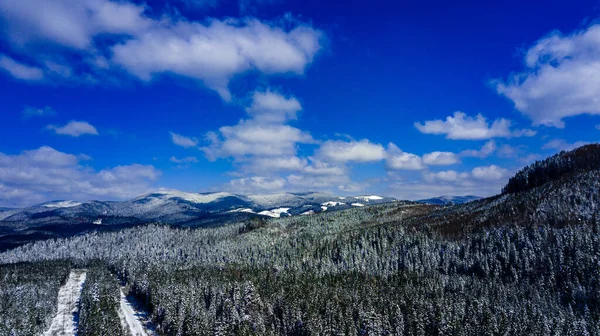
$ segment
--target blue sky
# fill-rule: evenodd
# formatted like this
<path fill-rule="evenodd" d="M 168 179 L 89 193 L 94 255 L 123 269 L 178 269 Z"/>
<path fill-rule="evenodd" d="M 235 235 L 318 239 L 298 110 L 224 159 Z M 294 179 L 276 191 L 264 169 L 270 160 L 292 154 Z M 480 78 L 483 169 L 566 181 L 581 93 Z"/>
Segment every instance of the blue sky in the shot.
<path fill-rule="evenodd" d="M 171 0 L 165 1 L 57 0 L 0 0 L 0 114 L 0 206 L 22 206 L 55 199 L 108 200 L 126 199 L 161 188 L 198 192 L 225 190 L 241 193 L 271 193 L 283 191 L 324 191 L 339 194 L 382 194 L 410 200 L 440 195 L 497 194 L 510 175 L 528 163 L 597 139 L 600 131 L 600 46 L 599 3 L 595 1 L 507 1 L 499 3 L 477 2 L 343 2 L 264 0 Z"/>

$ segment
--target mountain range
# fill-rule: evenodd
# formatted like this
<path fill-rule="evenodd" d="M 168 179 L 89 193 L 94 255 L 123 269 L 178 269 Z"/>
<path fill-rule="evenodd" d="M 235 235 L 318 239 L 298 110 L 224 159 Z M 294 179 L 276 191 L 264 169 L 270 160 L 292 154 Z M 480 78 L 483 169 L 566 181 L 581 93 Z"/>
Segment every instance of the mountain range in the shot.
<path fill-rule="evenodd" d="M 202 227 L 218 225 L 254 218 L 276 218 L 289 216 L 308 215 L 326 211 L 335 211 L 370 205 L 394 202 L 395 198 L 372 195 L 346 197 L 314 192 L 304 193 L 282 193 L 266 195 L 239 195 L 225 192 L 205 193 L 190 193 L 171 190 L 151 193 L 129 200 L 120 202 L 112 201 L 93 201 L 81 202 L 66 200 L 48 202 L 21 209 L 5 209 L 0 212 L 0 250 L 36 240 L 55 237 L 64 237 L 93 230 L 114 230 L 147 223 L 158 223 L 186 227 Z"/>
<path fill-rule="evenodd" d="M 453 205 L 462 204 L 481 199 L 482 197 L 470 195 L 465 196 L 442 196 L 416 201 L 420 203 L 438 205 Z"/>

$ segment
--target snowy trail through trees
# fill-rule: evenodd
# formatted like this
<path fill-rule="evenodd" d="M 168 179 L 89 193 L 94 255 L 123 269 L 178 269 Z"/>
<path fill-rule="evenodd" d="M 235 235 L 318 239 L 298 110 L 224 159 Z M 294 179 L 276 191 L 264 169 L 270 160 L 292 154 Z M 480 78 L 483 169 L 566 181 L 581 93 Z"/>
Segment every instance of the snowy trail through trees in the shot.
<path fill-rule="evenodd" d="M 130 335 L 135 336 L 152 336 L 156 335 L 150 327 L 147 318 L 146 314 L 135 309 L 132 303 L 128 299 L 124 293 L 122 288 L 120 291 L 121 296 L 120 303 L 120 315 L 123 322 L 123 326 L 129 331 Z"/>
<path fill-rule="evenodd" d="M 57 313 L 53 319 L 50 327 L 44 334 L 44 336 L 60 336 L 65 335 L 73 336 L 77 334 L 78 323 L 79 303 L 83 285 L 86 279 L 86 270 L 78 269 L 80 270 L 71 270 L 69 277 L 66 284 L 59 289 Z"/>

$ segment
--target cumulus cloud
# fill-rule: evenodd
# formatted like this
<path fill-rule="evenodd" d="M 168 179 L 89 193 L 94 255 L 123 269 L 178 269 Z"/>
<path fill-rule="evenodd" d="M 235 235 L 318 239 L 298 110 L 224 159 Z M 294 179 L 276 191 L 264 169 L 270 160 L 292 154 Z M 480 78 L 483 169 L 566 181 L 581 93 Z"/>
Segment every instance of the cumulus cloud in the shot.
<path fill-rule="evenodd" d="M 466 195 L 489 196 L 499 193 L 507 181 L 510 175 L 507 169 L 493 165 L 476 167 L 469 171 L 460 172 L 455 170 L 449 170 L 434 172 L 427 171 L 423 173 L 423 180 L 415 179 L 407 181 L 398 181 L 390 183 L 390 192 L 400 198 L 415 200 L 422 199 L 444 195 L 451 195 L 462 196 Z"/>
<path fill-rule="evenodd" d="M 484 167 L 477 167 L 472 170 L 471 175 L 476 179 L 488 181 L 491 180 L 499 180 L 507 176 L 509 170 L 502 168 L 495 165 L 491 165 Z"/>
<path fill-rule="evenodd" d="M 477 150 L 466 150 L 461 152 L 460 155 L 462 157 L 476 157 L 482 159 L 489 157 L 492 154 L 496 151 L 497 147 L 495 140 L 491 140 L 487 142 L 479 149 Z"/>
<path fill-rule="evenodd" d="M 37 117 L 52 116 L 56 114 L 54 110 L 50 107 L 47 106 L 43 108 L 36 108 L 31 106 L 27 106 L 22 110 L 22 115 L 23 119 L 29 119 L 35 117 Z"/>
<path fill-rule="evenodd" d="M 288 73 L 303 74 L 306 67 L 321 48 L 321 33 L 307 25 L 301 25 L 289 30 L 275 26 L 271 26 L 254 19 L 242 20 L 229 19 L 222 21 L 214 19 L 205 24 L 181 21 L 168 26 L 158 25 L 121 44 L 115 45 L 112 49 L 114 62 L 142 80 L 149 81 L 155 74 L 172 73 L 200 80 L 207 86 L 216 91 L 226 100 L 230 100 L 231 96 L 227 86 L 233 75 L 255 70 L 267 74 Z"/>
<path fill-rule="evenodd" d="M 394 144 L 390 143 L 388 147 L 386 162 L 386 168 L 393 170 L 420 170 L 425 168 L 425 167 L 420 156 L 410 153 L 404 152 L 400 149 Z"/>
<path fill-rule="evenodd" d="M 44 201 L 59 199 L 87 200 L 92 199 L 124 199 L 134 197 L 142 193 L 149 191 L 151 184 L 159 178 L 160 172 L 151 166 L 137 165 L 119 166 L 98 171 L 80 164 L 84 156 L 64 153 L 45 146 L 34 150 L 28 150 L 16 155 L 8 155 L 0 152 L 0 203 L 6 206 L 25 206 Z"/>
<path fill-rule="evenodd" d="M 455 153 L 451 152 L 444 152 L 436 151 L 423 155 L 422 159 L 424 164 L 429 165 L 451 165 L 459 163 L 460 161 L 458 157 Z"/>
<path fill-rule="evenodd" d="M 173 132 L 170 132 L 172 142 L 176 145 L 186 148 L 194 147 L 198 145 L 198 140 L 194 138 L 187 137 Z"/>
<path fill-rule="evenodd" d="M 44 79 L 44 74 L 43 70 L 34 66 L 29 66 L 22 63 L 18 62 L 11 58 L 5 55 L 0 54 L 0 68 L 8 73 L 15 78 L 23 80 L 34 81 L 38 81 Z"/>
<path fill-rule="evenodd" d="M 234 190 L 238 192 L 248 192 L 263 191 L 267 191 L 271 192 L 283 189 L 287 183 L 285 179 L 281 178 L 272 178 L 260 176 L 251 177 L 236 179 L 230 181 L 229 186 Z"/>
<path fill-rule="evenodd" d="M 379 144 L 375 144 L 366 139 L 358 141 L 352 141 L 348 142 L 344 141 L 334 141 L 330 140 L 323 143 L 317 152 L 316 156 L 320 158 L 324 161 L 341 163 L 354 162 L 360 163 L 380 161 L 386 157 L 386 152 L 383 146 Z"/>
<path fill-rule="evenodd" d="M 507 81 L 497 80 L 493 82 L 498 93 L 505 96 L 514 103 L 515 108 L 530 118 L 534 124 L 564 128 L 564 118 L 583 114 L 600 115 L 600 100 L 597 95 L 600 90 L 600 24 L 595 24 L 585 29 L 574 32 L 568 35 L 564 35 L 559 32 L 554 32 L 534 43 L 524 54 L 525 71 L 510 76 Z"/>
<path fill-rule="evenodd" d="M 46 73 L 59 79 L 77 73 L 89 82 L 94 82 L 94 78 L 101 75 L 117 77 L 123 74 L 122 70 L 143 81 L 149 81 L 158 75 L 178 75 L 199 81 L 209 88 L 216 91 L 226 100 L 230 100 L 229 81 L 236 75 L 250 71 L 256 71 L 266 74 L 302 74 L 322 47 L 323 33 L 309 25 L 290 18 L 267 23 L 254 19 L 207 19 L 201 22 L 189 21 L 180 16 L 164 14 L 158 19 L 148 16 L 152 9 L 127 1 L 93 0 L 24 0 L 20 1 L 0 0 L 0 10 L 3 14 L 2 26 L 14 52 L 25 59 L 37 51 L 36 65 L 28 66 L 6 56 L 0 56 L 0 66 L 16 78 L 28 80 L 41 80 Z M 71 53 L 78 53 L 81 62 L 73 61 L 63 64 Z"/>
<path fill-rule="evenodd" d="M 265 92 L 255 92 L 253 96 L 253 101 L 251 106 L 246 109 L 249 115 L 258 121 L 280 123 L 287 121 L 296 119 L 296 113 L 302 110 L 300 102 L 294 97 L 285 97 L 278 93 L 269 90 Z"/>
<path fill-rule="evenodd" d="M 220 128 L 218 133 L 213 132 L 208 134 L 210 145 L 202 148 L 207 157 L 213 160 L 218 158 L 233 157 L 242 158 L 250 156 L 278 156 L 295 155 L 298 143 L 314 143 L 311 135 L 297 128 L 288 125 L 276 124 L 263 124 L 254 120 L 247 120 L 233 126 L 225 126 Z"/>
<path fill-rule="evenodd" d="M 99 134 L 96 128 L 87 122 L 81 121 L 72 121 L 67 124 L 61 127 L 56 126 L 52 125 L 47 126 L 47 128 L 53 131 L 57 134 L 64 135 L 68 135 L 74 137 L 78 137 L 82 135 L 99 135 Z"/>
<path fill-rule="evenodd" d="M 426 134 L 445 135 L 447 139 L 458 140 L 480 140 L 500 137 L 501 138 L 506 138 L 526 136 L 532 136 L 537 133 L 532 130 L 511 130 L 512 122 L 504 118 L 496 119 L 490 125 L 485 117 L 480 114 L 474 117 L 470 117 L 464 113 L 457 111 L 452 116 L 448 116 L 445 120 L 429 120 L 422 123 L 414 123 L 415 127 L 422 133 Z"/>
<path fill-rule="evenodd" d="M 459 173 L 453 170 L 449 170 L 445 171 L 426 173 L 424 177 L 426 181 L 432 182 L 436 181 L 453 182 L 460 180 L 465 180 L 469 178 L 470 174 L 466 172 Z"/>

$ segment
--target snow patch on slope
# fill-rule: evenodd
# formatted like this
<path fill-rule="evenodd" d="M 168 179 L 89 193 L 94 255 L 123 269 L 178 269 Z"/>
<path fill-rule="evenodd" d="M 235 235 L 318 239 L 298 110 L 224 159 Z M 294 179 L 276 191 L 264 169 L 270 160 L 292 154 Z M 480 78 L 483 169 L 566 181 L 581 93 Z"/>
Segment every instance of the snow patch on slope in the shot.
<path fill-rule="evenodd" d="M 59 289 L 57 313 L 53 319 L 50 328 L 42 335 L 47 336 L 53 336 L 57 335 L 64 336 L 68 335 L 71 336 L 77 335 L 78 327 L 78 322 L 79 302 L 83 285 L 86 279 L 86 270 L 72 270 L 66 284 Z"/>
<path fill-rule="evenodd" d="M 84 203 L 73 201 L 57 201 L 55 202 L 51 202 L 43 204 L 43 207 L 50 208 L 66 208 L 75 207 L 80 205 Z"/>
<path fill-rule="evenodd" d="M 346 203 L 331 201 L 327 202 L 321 204 L 324 206 L 331 207 L 334 207 L 339 205 L 343 205 Z"/>
<path fill-rule="evenodd" d="M 375 195 L 372 195 L 368 196 L 358 196 L 354 198 L 358 199 L 363 200 L 367 202 L 371 201 L 372 200 L 382 200 L 383 198 L 383 197 Z"/>
<path fill-rule="evenodd" d="M 259 212 L 258 214 L 261 215 L 277 218 L 281 217 L 282 213 L 283 215 L 284 213 L 289 215 L 288 210 L 290 210 L 290 208 L 276 208 L 278 209 L 267 210 Z"/>
<path fill-rule="evenodd" d="M 232 194 L 225 192 L 221 192 L 204 194 L 194 193 L 190 193 L 173 190 L 168 190 L 142 196 L 138 199 L 153 197 L 155 195 L 161 196 L 158 198 L 169 199 L 177 198 L 193 203 L 200 203 L 198 204 L 210 203 L 222 198 L 226 197 L 233 196 Z"/>
<path fill-rule="evenodd" d="M 239 212 L 248 213 L 255 213 L 252 209 L 248 208 L 238 208 L 240 209 L 236 209 L 228 211 L 230 213 L 241 213 Z"/>
<path fill-rule="evenodd" d="M 350 205 L 357 207 L 363 207 L 366 205 L 359 203 L 353 203 Z"/>

